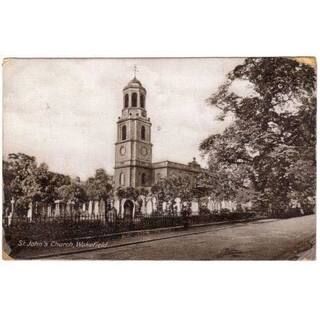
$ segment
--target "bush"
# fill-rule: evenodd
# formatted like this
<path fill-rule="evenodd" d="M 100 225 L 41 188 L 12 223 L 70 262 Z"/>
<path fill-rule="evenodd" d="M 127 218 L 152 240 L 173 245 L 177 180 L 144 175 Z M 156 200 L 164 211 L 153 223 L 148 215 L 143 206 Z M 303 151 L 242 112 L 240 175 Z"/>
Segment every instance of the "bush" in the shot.
<path fill-rule="evenodd" d="M 300 209 L 298 208 L 289 208 L 289 209 L 282 211 L 274 212 L 272 215 L 272 217 L 279 218 L 287 218 L 298 217 L 303 215 Z"/>
<path fill-rule="evenodd" d="M 200 215 L 210 215 L 211 214 L 210 210 L 206 207 L 200 207 L 199 212 Z"/>
<path fill-rule="evenodd" d="M 228 211 L 222 214 L 223 219 L 226 220 L 237 220 L 253 218 L 255 215 L 255 213 L 248 211 L 240 211 L 242 212 L 237 211 L 231 212 L 228 210 Z"/>
<path fill-rule="evenodd" d="M 232 212 L 228 209 L 226 208 L 222 208 L 224 209 L 221 209 L 220 214 L 222 215 L 229 214 Z"/>

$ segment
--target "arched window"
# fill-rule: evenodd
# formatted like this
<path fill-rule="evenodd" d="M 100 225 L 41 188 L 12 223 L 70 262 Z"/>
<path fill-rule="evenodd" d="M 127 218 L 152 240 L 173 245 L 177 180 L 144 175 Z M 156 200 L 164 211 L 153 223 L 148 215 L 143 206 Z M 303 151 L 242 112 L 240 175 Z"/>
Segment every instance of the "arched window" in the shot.
<path fill-rule="evenodd" d="M 119 179 L 119 183 L 122 187 L 123 186 L 125 185 L 125 178 L 124 173 L 120 173 Z"/>
<path fill-rule="evenodd" d="M 129 104 L 129 95 L 127 94 L 125 94 L 124 101 L 124 107 L 127 108 L 128 108 Z"/>
<path fill-rule="evenodd" d="M 145 107 L 145 97 L 142 93 L 140 96 L 140 107 L 143 108 Z"/>
<path fill-rule="evenodd" d="M 135 93 L 132 93 L 132 95 L 131 100 L 132 98 L 131 105 L 133 107 L 137 107 L 137 93 L 133 92 Z"/>
<path fill-rule="evenodd" d="M 144 140 L 146 139 L 146 131 L 144 126 L 142 126 L 141 129 L 141 139 Z"/>
<path fill-rule="evenodd" d="M 127 136 L 127 134 L 126 125 L 123 125 L 121 130 L 122 132 L 121 137 L 122 135 L 122 140 L 126 140 Z"/>
<path fill-rule="evenodd" d="M 141 178 L 141 184 L 144 185 L 146 184 L 146 174 L 144 173 L 142 173 Z"/>

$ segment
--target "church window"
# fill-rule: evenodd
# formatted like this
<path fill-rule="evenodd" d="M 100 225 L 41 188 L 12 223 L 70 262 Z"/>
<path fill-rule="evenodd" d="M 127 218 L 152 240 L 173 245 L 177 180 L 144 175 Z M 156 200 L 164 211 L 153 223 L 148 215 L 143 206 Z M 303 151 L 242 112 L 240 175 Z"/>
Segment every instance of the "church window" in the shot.
<path fill-rule="evenodd" d="M 143 108 L 145 107 L 145 96 L 142 94 L 141 93 L 140 100 L 140 107 Z"/>
<path fill-rule="evenodd" d="M 124 173 L 120 173 L 119 180 L 120 185 L 123 186 L 125 185 L 125 178 Z"/>
<path fill-rule="evenodd" d="M 146 139 L 146 131 L 144 126 L 142 126 L 141 129 L 141 139 L 144 140 Z"/>
<path fill-rule="evenodd" d="M 133 92 L 135 93 L 133 93 L 131 99 L 132 97 L 132 107 L 137 107 L 137 93 Z"/>
<path fill-rule="evenodd" d="M 124 105 L 125 108 L 128 108 L 129 104 L 129 95 L 127 94 L 125 94 Z"/>
<path fill-rule="evenodd" d="M 127 132 L 126 125 L 123 125 L 121 131 L 122 129 L 122 140 L 126 140 L 127 136 Z"/>
<path fill-rule="evenodd" d="M 141 178 L 141 184 L 144 185 L 146 184 L 146 174 L 144 173 L 142 173 Z"/>

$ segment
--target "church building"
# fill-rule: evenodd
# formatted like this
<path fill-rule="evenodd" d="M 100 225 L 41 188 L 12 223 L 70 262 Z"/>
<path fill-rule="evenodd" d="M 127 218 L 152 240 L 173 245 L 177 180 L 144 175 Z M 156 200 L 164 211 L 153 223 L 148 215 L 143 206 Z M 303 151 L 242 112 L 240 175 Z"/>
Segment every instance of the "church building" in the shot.
<path fill-rule="evenodd" d="M 152 153 L 151 130 L 152 124 L 150 119 L 147 115 L 146 101 L 147 92 L 135 75 L 134 77 L 123 90 L 123 106 L 121 114 L 117 122 L 117 140 L 115 144 L 115 150 L 114 185 L 116 189 L 119 187 L 126 187 L 143 188 L 148 189 L 162 178 L 174 175 L 177 176 L 190 176 L 195 177 L 202 172 L 207 170 L 201 168 L 195 159 L 187 165 L 169 161 L 165 161 L 152 163 Z"/>

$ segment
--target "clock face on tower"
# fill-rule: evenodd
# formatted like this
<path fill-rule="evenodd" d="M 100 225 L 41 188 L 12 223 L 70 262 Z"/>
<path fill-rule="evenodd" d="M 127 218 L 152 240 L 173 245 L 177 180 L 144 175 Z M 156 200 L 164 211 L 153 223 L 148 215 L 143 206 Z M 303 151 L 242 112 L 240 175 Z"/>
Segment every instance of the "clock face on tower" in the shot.
<path fill-rule="evenodd" d="M 126 151 L 126 149 L 123 145 L 122 147 L 121 145 L 120 152 L 121 155 L 125 155 Z"/>
<path fill-rule="evenodd" d="M 142 156 L 146 156 L 148 153 L 148 149 L 144 146 L 142 146 L 140 150 Z"/>

